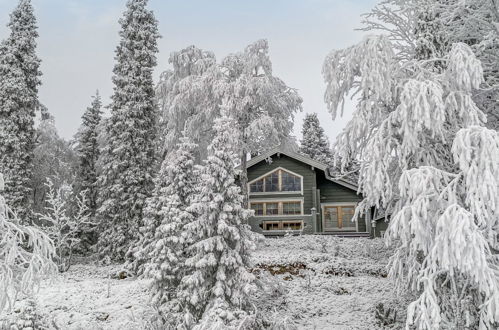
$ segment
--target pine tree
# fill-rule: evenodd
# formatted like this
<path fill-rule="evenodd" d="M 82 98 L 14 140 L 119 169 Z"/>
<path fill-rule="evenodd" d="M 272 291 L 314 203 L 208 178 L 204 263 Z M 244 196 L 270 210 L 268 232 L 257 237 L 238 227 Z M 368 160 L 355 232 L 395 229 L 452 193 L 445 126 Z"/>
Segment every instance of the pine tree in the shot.
<path fill-rule="evenodd" d="M 323 128 L 320 125 L 318 117 L 316 113 L 307 114 L 305 118 L 303 123 L 302 134 L 302 139 L 300 143 L 300 152 L 304 154 L 317 161 L 329 164 L 332 159 L 332 154 L 330 148 L 328 139 L 324 132 Z"/>
<path fill-rule="evenodd" d="M 196 214 L 196 219 L 187 225 L 187 229 L 194 242 L 191 247 L 192 256 L 186 260 L 186 266 L 193 270 L 183 278 L 177 296 L 184 301 L 184 318 L 186 325 L 190 326 L 204 315 L 208 318 L 202 322 L 226 323 L 238 317 L 238 311 L 248 308 L 248 297 L 254 276 L 248 272 L 249 254 L 255 247 L 254 241 L 255 235 L 245 223 L 252 212 L 242 207 L 243 197 L 235 181 L 235 161 L 237 157 L 235 150 L 236 135 L 234 131 L 234 122 L 223 116 L 215 122 L 215 137 L 209 148 L 209 155 L 202 170 L 200 191 L 193 205 L 187 210 Z"/>
<path fill-rule="evenodd" d="M 194 220 L 193 214 L 187 210 L 197 190 L 198 183 L 198 170 L 194 167 L 195 160 L 194 153 L 197 147 L 186 138 L 182 138 L 175 151 L 169 154 L 164 160 L 159 174 L 155 181 L 155 189 L 152 197 L 148 199 L 143 237 L 135 250 L 135 261 L 140 274 L 143 268 L 145 276 L 152 278 L 151 288 L 152 302 L 158 306 L 164 320 L 172 324 L 179 323 L 181 319 L 181 310 L 183 303 L 176 297 L 176 290 L 186 271 L 185 261 L 189 253 L 188 247 L 191 242 L 187 234 L 186 225 Z"/>
<path fill-rule="evenodd" d="M 78 190 L 84 193 L 85 198 L 89 212 L 92 217 L 95 215 L 97 206 L 97 168 L 96 164 L 100 153 L 98 142 L 98 127 L 100 123 L 102 111 L 101 110 L 102 105 L 100 96 L 97 90 L 90 107 L 89 106 L 86 110 L 82 117 L 83 122 L 77 138 L 78 144 L 76 148 L 78 156 L 78 170 L 77 174 Z"/>
<path fill-rule="evenodd" d="M 11 31 L 9 37 L 0 44 L 0 171 L 4 173 L 7 179 L 5 196 L 9 204 L 26 222 L 30 217 L 30 182 L 32 175 L 32 166 L 35 132 L 34 125 L 35 111 L 39 107 L 38 96 L 38 88 L 41 83 L 39 70 L 40 62 L 36 54 L 36 38 L 38 37 L 36 21 L 30 0 L 21 0 L 16 8 L 11 14 L 9 26 Z"/>
<path fill-rule="evenodd" d="M 148 0 L 128 0 L 127 9 L 121 19 L 120 43 L 116 51 L 116 63 L 113 72 L 114 93 L 112 97 L 111 112 L 107 127 L 107 142 L 102 154 L 103 171 L 99 178 L 100 186 L 100 206 L 98 212 L 103 230 L 99 239 L 102 256 L 115 260 L 123 259 L 130 245 L 137 241 L 146 200 L 153 188 L 154 154 L 156 131 L 155 127 L 157 112 L 154 101 L 153 68 L 156 64 L 157 42 L 158 37 L 157 22 L 152 12 L 146 8 Z"/>

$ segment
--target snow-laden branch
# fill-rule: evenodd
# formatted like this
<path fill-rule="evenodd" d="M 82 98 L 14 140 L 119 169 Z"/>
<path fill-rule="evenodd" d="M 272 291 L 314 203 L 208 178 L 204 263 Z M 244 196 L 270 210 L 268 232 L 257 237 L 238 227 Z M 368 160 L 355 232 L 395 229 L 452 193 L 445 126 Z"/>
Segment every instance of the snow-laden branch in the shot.
<path fill-rule="evenodd" d="M 34 292 L 43 278 L 56 272 L 56 267 L 52 260 L 55 254 L 55 249 L 53 243 L 48 236 L 38 229 L 33 227 L 26 226 L 22 226 L 16 214 L 7 206 L 4 198 L 1 194 L 4 188 L 3 175 L 0 173 L 0 314 L 7 309 L 12 307 L 18 294 L 30 294 Z"/>

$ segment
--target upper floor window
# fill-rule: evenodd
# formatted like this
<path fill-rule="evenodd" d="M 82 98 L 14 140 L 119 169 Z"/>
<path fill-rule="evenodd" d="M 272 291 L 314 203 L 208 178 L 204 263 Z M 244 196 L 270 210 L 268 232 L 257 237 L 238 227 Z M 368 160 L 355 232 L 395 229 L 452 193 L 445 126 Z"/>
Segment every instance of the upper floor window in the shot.
<path fill-rule="evenodd" d="M 291 173 L 285 170 L 281 169 L 277 169 L 271 173 L 261 178 L 254 180 L 249 183 L 249 189 L 250 193 L 262 193 L 266 192 L 270 193 L 279 192 L 302 192 L 302 177 Z"/>

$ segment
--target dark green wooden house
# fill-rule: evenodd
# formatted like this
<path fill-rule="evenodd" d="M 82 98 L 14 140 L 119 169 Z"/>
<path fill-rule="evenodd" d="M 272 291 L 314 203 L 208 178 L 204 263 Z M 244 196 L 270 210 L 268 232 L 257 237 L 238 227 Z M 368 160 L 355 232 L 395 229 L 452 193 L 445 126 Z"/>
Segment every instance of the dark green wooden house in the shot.
<path fill-rule="evenodd" d="M 352 221 L 357 205 L 362 199 L 355 184 L 344 180 L 333 179 L 329 174 L 328 166 L 301 154 L 275 148 L 265 153 L 253 158 L 247 162 L 248 177 L 249 207 L 254 210 L 255 216 L 249 221 L 252 229 L 267 236 L 277 236 L 289 233 L 320 234 L 330 234 L 342 236 L 373 237 L 382 234 L 387 225 L 382 221 L 371 221 L 375 212 L 370 212 L 359 217 L 358 221 Z"/>

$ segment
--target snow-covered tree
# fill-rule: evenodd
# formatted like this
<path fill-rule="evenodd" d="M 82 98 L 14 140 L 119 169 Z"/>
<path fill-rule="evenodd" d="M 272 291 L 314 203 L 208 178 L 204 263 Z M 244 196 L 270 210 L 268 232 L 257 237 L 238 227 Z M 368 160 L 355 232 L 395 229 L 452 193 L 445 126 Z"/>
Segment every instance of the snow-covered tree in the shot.
<path fill-rule="evenodd" d="M 85 199 L 88 204 L 87 206 L 91 216 L 95 216 L 97 205 L 97 168 L 96 164 L 99 156 L 98 133 L 98 128 L 100 123 L 102 111 L 101 110 L 102 105 L 100 96 L 97 90 L 90 107 L 89 106 L 86 110 L 82 117 L 83 122 L 77 136 L 77 144 L 76 149 L 78 157 L 78 162 L 77 185 L 79 191 L 85 192 Z"/>
<path fill-rule="evenodd" d="M 234 121 L 224 117 L 216 120 L 215 129 L 215 137 L 209 147 L 209 155 L 204 165 L 200 179 L 200 190 L 193 204 L 186 210 L 196 215 L 196 219 L 185 226 L 194 242 L 188 251 L 193 254 L 186 260 L 185 265 L 192 269 L 182 280 L 176 295 L 183 301 L 184 324 L 188 327 L 202 319 L 200 328 L 208 324 L 218 324 L 219 328 L 237 320 L 248 308 L 248 298 L 254 277 L 248 270 L 250 253 L 255 247 L 256 236 L 245 223 L 252 211 L 243 208 L 243 196 L 235 181 L 236 173 L 235 167 L 237 138 Z"/>
<path fill-rule="evenodd" d="M 135 251 L 135 260 L 139 273 L 143 272 L 146 277 L 152 278 L 151 286 L 152 300 L 153 304 L 157 305 L 164 321 L 171 325 L 182 323 L 182 311 L 184 302 L 177 297 L 176 291 L 182 278 L 188 271 L 185 261 L 189 255 L 189 247 L 192 242 L 185 227 L 194 220 L 194 215 L 187 210 L 191 203 L 199 185 L 198 169 L 194 166 L 196 145 L 190 142 L 188 138 L 182 138 L 177 148 L 166 157 L 155 181 L 155 189 L 152 196 L 147 202 L 145 224 L 142 230 L 143 236 Z"/>
<path fill-rule="evenodd" d="M 148 0 L 129 0 L 123 16 L 120 20 L 121 28 L 120 35 L 121 39 L 116 51 L 116 64 L 113 71 L 114 92 L 110 106 L 111 116 L 107 122 L 107 141 L 102 153 L 103 168 L 99 180 L 99 197 L 100 205 L 98 212 L 102 227 L 99 243 L 102 257 L 107 257 L 113 260 L 123 259 L 129 247 L 138 240 L 146 200 L 153 188 L 153 173 L 155 166 L 155 147 L 157 112 L 154 100 L 153 69 L 156 64 L 157 42 L 158 37 L 157 22 L 152 12 L 146 8 Z"/>
<path fill-rule="evenodd" d="M 6 184 L 5 197 L 10 205 L 21 217 L 23 221 L 30 221 L 30 182 L 32 175 L 32 167 L 35 132 L 34 125 L 35 111 L 39 107 L 38 96 L 38 88 L 41 83 L 39 78 L 41 74 L 39 70 L 40 61 L 36 54 L 36 38 L 38 37 L 36 21 L 30 0 L 20 0 L 18 5 L 11 14 L 9 24 L 10 34 L 0 45 L 0 97 L 0 171 L 6 175 Z"/>
<path fill-rule="evenodd" d="M 0 283 L 0 314 L 6 310 L 12 308 L 18 294 L 20 293 L 29 295 L 33 293 L 42 278 L 55 273 L 57 268 L 51 259 L 55 256 L 55 251 L 53 243 L 48 236 L 36 228 L 22 225 L 16 214 L 8 206 L 5 199 L 2 195 L 4 188 L 4 181 L 3 176 L 0 172 Z"/>
<path fill-rule="evenodd" d="M 247 178 L 246 164 L 248 155 L 262 152 L 269 148 L 279 144 L 291 135 L 295 113 L 302 110 L 302 99 L 295 90 L 289 87 L 280 79 L 272 74 L 272 64 L 268 53 L 269 49 L 267 40 L 258 40 L 245 48 L 244 52 L 230 55 L 225 58 L 221 64 L 222 69 L 228 80 L 222 87 L 222 107 L 234 121 L 238 132 L 239 155 L 242 171 L 240 177 L 240 183 L 243 195 L 247 196 Z M 247 197 L 243 203 L 247 205 Z"/>
<path fill-rule="evenodd" d="M 495 0 L 469 0 L 465 1 L 455 0 L 384 0 L 365 16 L 366 30 L 380 30 L 386 33 L 393 44 L 398 57 L 404 60 L 416 59 L 423 60 L 431 60 L 441 57 L 448 52 L 453 43 L 462 42 L 470 46 L 481 63 L 484 70 L 484 81 L 479 90 L 474 91 L 473 98 L 476 103 L 487 115 L 487 127 L 499 130 L 499 109 L 496 101 L 499 97 L 499 2 Z M 435 65 L 435 69 L 441 69 L 443 65 Z"/>
<path fill-rule="evenodd" d="M 56 250 L 56 261 L 60 272 L 64 272 L 68 270 L 71 265 L 72 257 L 74 248 L 80 243 L 81 237 L 79 235 L 82 227 L 90 223 L 87 203 L 85 199 L 86 194 L 82 191 L 79 195 L 75 195 L 72 188 L 69 184 L 65 183 L 56 188 L 53 182 L 48 178 L 46 184 L 48 190 L 46 199 L 47 205 L 44 213 L 37 214 L 41 228 L 53 240 Z M 71 212 L 71 200 L 75 198 L 76 212 Z"/>
<path fill-rule="evenodd" d="M 357 209 L 357 215 L 374 207 L 382 207 L 393 213 L 387 234 L 387 242 L 396 246 L 395 254 L 391 261 L 390 274 L 399 288 L 409 289 L 419 297 L 409 307 L 407 323 L 421 329 L 473 327 L 480 325 L 482 329 L 494 328 L 499 319 L 497 260 L 491 251 L 497 249 L 498 215 L 497 211 L 498 161 L 497 133 L 482 127 L 485 117 L 471 97 L 483 81 L 482 68 L 469 46 L 461 43 L 453 44 L 448 55 L 427 60 L 418 59 L 399 61 L 392 44 L 386 37 L 366 37 L 361 43 L 344 50 L 334 51 L 325 60 L 323 71 L 327 85 L 326 96 L 327 105 L 333 116 L 346 96 L 353 92 L 359 95 L 358 105 L 352 119 L 334 144 L 335 158 L 344 165 L 355 159 L 360 163 L 359 188 L 365 197 Z M 444 66 L 441 70 L 434 70 L 441 62 Z"/>
<path fill-rule="evenodd" d="M 169 61 L 173 66 L 173 70 L 168 70 L 162 73 L 159 83 L 156 88 L 157 101 L 160 107 L 161 127 L 160 141 L 162 154 L 166 155 L 175 149 L 181 137 L 185 135 L 198 145 L 196 152 L 198 159 L 206 159 L 207 147 L 213 136 L 213 125 L 214 119 L 220 116 L 220 109 L 221 101 L 217 86 L 223 81 L 224 77 L 216 61 L 215 55 L 209 51 L 205 51 L 194 46 L 190 46 L 170 55 Z"/>
<path fill-rule="evenodd" d="M 302 130 L 302 139 L 300 143 L 300 152 L 315 160 L 328 164 L 332 161 L 332 155 L 328 139 L 324 132 L 324 130 L 321 126 L 316 112 L 311 114 L 307 114 L 304 120 Z"/>
<path fill-rule="evenodd" d="M 36 131 L 36 139 L 35 141 L 33 175 L 30 185 L 32 192 L 33 200 L 32 209 L 34 213 L 40 213 L 44 211 L 46 206 L 46 197 L 48 192 L 47 179 L 51 180 L 57 188 L 67 182 L 73 182 L 75 178 L 75 170 L 77 163 L 77 158 L 75 153 L 69 142 L 59 136 L 55 124 L 55 120 L 45 107 L 42 107 L 42 116 Z"/>

